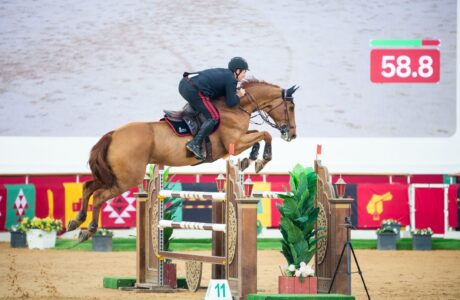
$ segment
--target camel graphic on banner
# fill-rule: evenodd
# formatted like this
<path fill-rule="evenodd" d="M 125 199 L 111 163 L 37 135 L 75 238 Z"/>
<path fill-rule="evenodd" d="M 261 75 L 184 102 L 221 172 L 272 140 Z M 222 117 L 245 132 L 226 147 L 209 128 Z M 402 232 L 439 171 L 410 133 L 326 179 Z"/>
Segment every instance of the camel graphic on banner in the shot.
<path fill-rule="evenodd" d="M 383 210 L 383 202 L 386 201 L 390 201 L 394 198 L 390 191 L 386 193 L 381 195 L 377 194 L 373 194 L 366 208 L 368 213 L 373 216 L 373 220 L 375 221 L 379 221 L 380 219 L 380 215 L 382 214 Z"/>

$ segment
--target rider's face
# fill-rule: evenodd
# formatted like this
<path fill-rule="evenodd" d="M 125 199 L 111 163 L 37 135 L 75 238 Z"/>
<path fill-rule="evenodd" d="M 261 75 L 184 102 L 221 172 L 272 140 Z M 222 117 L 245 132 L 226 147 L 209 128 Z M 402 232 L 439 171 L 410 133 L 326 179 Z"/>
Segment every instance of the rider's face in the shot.
<path fill-rule="evenodd" d="M 244 79 L 246 75 L 247 70 L 240 70 L 238 69 L 235 74 L 236 78 L 236 80 L 240 81 Z M 239 70 L 239 74 L 238 72 Z M 236 75 L 237 74 L 239 75 Z"/>

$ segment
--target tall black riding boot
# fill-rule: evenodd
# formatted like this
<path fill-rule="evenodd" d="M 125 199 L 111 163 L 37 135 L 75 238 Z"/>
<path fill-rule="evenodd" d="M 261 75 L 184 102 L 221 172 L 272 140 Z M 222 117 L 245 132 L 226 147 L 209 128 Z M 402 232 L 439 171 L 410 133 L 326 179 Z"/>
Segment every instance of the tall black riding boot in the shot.
<path fill-rule="evenodd" d="M 217 120 L 209 119 L 202 124 L 202 125 L 195 137 L 190 141 L 186 144 L 187 149 L 193 153 L 197 159 L 202 160 L 206 159 L 204 158 L 202 151 L 202 147 L 201 147 L 203 139 L 209 135 L 212 131 L 214 127 L 217 123 Z"/>

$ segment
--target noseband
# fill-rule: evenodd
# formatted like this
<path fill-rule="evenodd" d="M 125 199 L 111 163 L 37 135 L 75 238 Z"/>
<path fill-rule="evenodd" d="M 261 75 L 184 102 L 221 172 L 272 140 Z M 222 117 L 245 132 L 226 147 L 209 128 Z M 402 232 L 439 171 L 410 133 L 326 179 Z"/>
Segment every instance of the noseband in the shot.
<path fill-rule="evenodd" d="M 282 91 L 282 101 L 277 105 L 272 108 L 266 112 L 258 105 L 254 97 L 247 91 L 245 92 L 248 97 L 249 101 L 255 108 L 257 115 L 251 117 L 251 113 L 246 110 L 240 106 L 240 109 L 244 111 L 250 115 L 251 119 L 255 117 L 260 116 L 263 121 L 268 124 L 272 127 L 277 129 L 283 134 L 287 134 L 290 129 L 296 127 L 291 125 L 287 105 L 287 101 L 293 102 L 293 96 L 288 96 L 284 88 Z M 285 119 L 279 126 L 278 123 L 270 121 L 269 116 L 270 112 L 281 107 L 284 106 L 284 111 Z M 251 122 L 257 125 L 261 125 L 263 123 L 259 123 Z"/>

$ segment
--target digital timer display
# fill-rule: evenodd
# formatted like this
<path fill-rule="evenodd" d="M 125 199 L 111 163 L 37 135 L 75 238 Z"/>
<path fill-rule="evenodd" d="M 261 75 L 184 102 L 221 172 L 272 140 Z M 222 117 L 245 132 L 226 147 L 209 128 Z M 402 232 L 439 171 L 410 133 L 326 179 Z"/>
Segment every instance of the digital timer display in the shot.
<path fill-rule="evenodd" d="M 380 48 L 371 50 L 370 61 L 370 71 L 371 81 L 375 83 L 437 83 L 440 79 L 440 51 L 436 48 L 424 48 L 424 46 L 439 46 L 439 41 L 435 40 L 399 40 L 387 41 L 377 40 L 371 42 L 371 46 Z M 410 47 L 421 47 L 419 48 L 408 48 Z M 385 47 L 395 47 L 393 48 L 383 48 Z"/>

